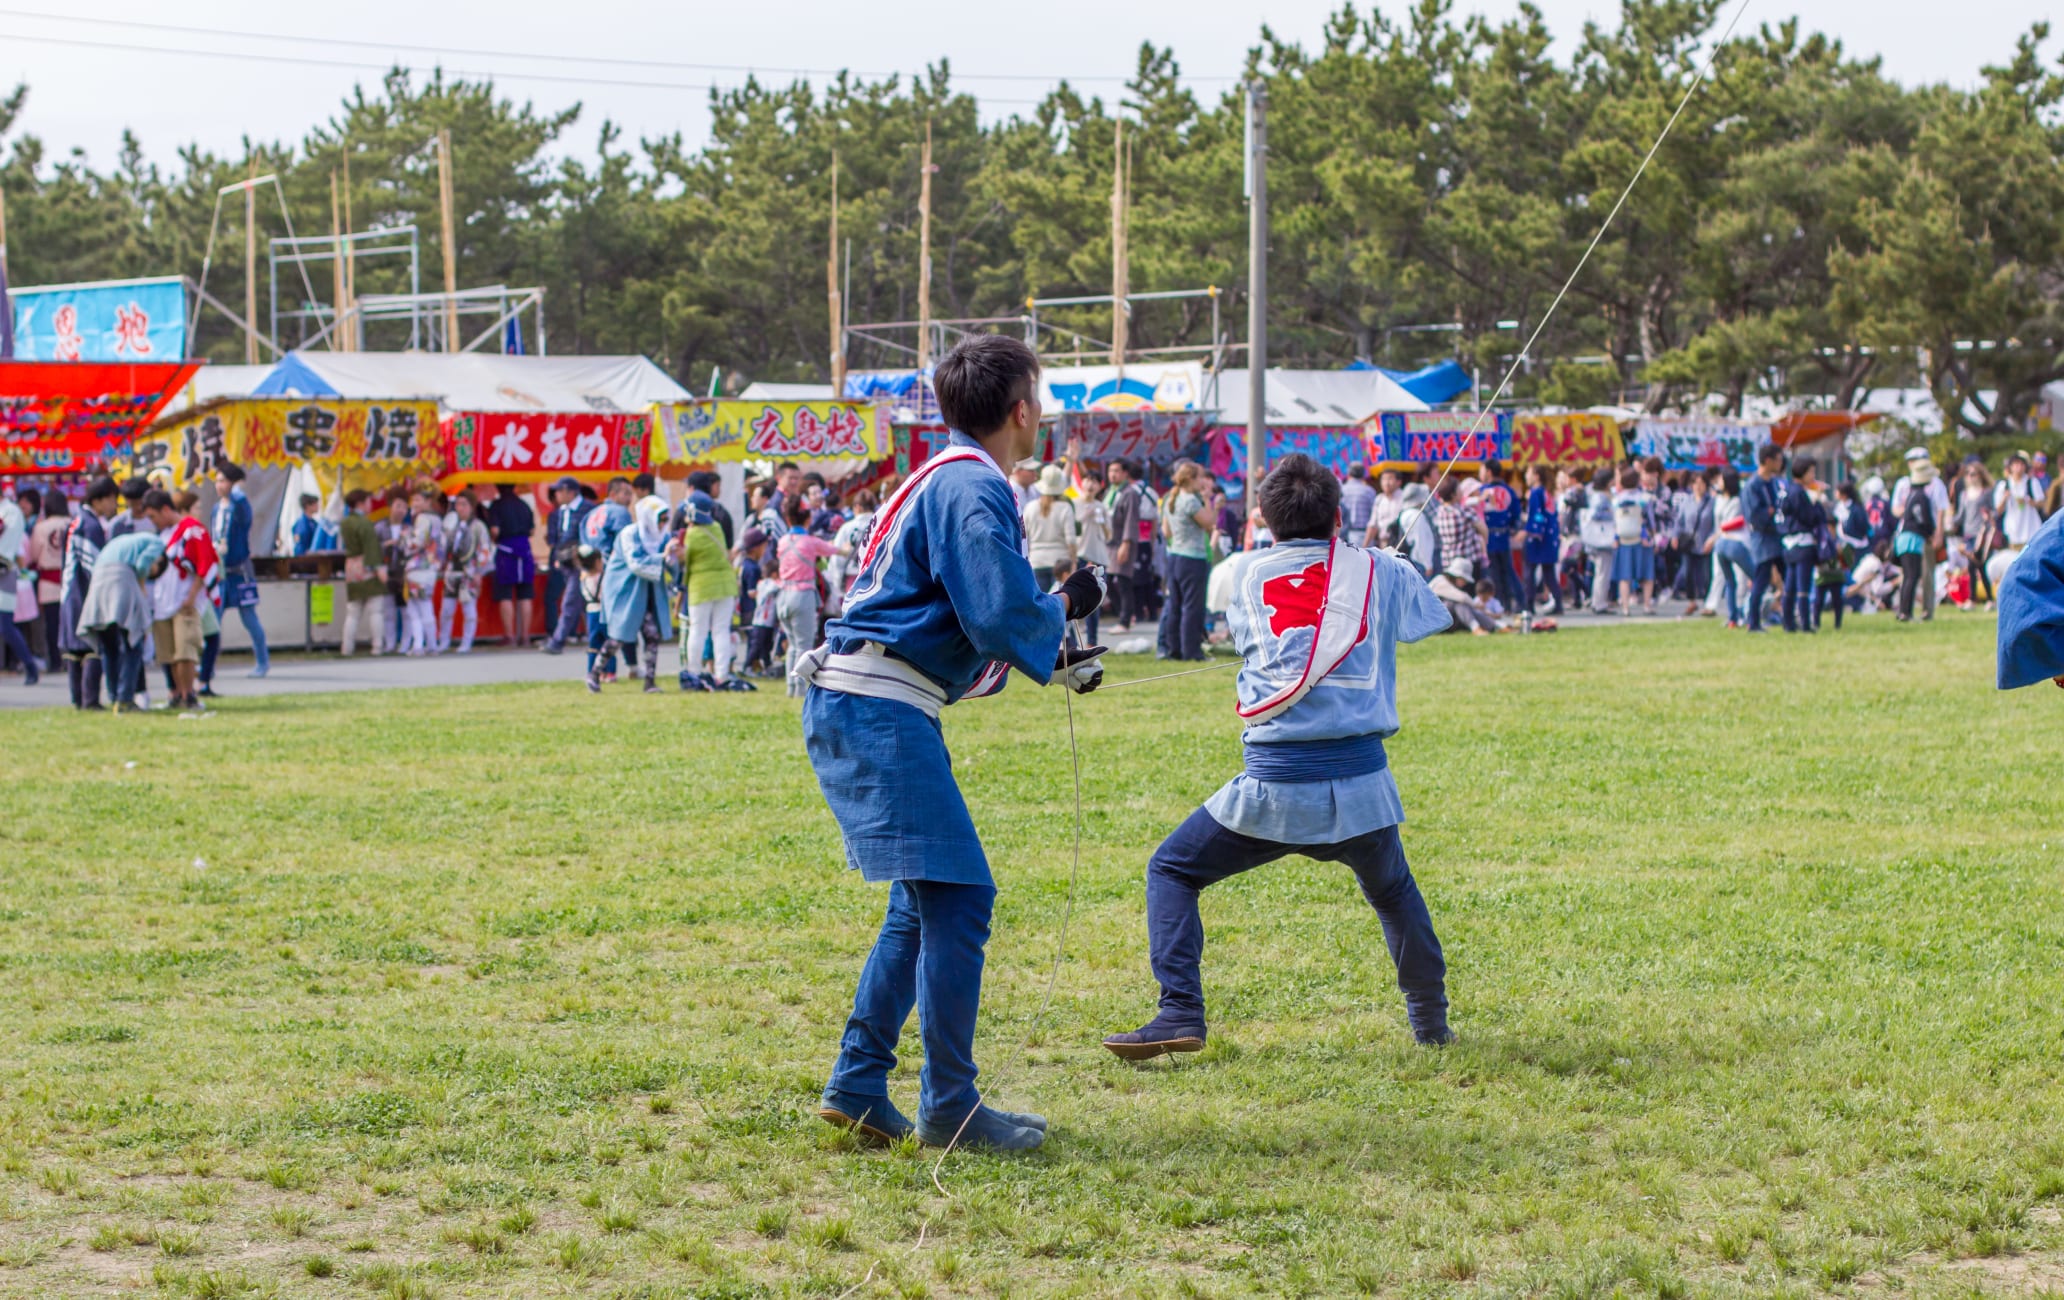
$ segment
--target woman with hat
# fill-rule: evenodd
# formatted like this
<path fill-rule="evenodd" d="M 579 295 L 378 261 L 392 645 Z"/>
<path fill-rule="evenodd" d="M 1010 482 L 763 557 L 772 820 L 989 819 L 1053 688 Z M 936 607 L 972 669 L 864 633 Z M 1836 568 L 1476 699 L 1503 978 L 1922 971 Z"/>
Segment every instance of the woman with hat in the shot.
<path fill-rule="evenodd" d="M 1898 621 L 1910 621 L 1916 591 L 1922 600 L 1924 621 L 1933 618 L 1936 602 L 1935 573 L 1936 555 L 1951 508 L 1948 492 L 1924 447 L 1914 446 L 1905 455 L 1908 473 L 1895 484 L 1891 511 L 1897 527 L 1893 549 L 1902 572 Z"/>
<path fill-rule="evenodd" d="M 1080 540 L 1079 519 L 1075 505 L 1067 496 L 1069 488 L 1065 471 L 1057 464 L 1047 464 L 1040 470 L 1034 498 L 1023 506 L 1021 513 L 1027 540 L 1027 557 L 1040 591 L 1052 588 L 1055 566 L 1064 562 L 1071 564 L 1077 559 Z"/>

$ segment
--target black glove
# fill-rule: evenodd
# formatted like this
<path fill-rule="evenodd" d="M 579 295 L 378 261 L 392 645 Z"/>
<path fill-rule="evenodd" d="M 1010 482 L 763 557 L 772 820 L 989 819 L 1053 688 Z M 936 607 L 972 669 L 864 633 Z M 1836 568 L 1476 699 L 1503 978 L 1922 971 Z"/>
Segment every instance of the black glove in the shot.
<path fill-rule="evenodd" d="M 1079 694 L 1086 694 L 1095 690 L 1101 683 L 1103 676 L 1101 657 L 1106 651 L 1106 647 L 1069 648 L 1064 646 L 1059 654 L 1055 668 L 1055 675 L 1065 686 Z"/>
<path fill-rule="evenodd" d="M 1059 594 L 1063 597 L 1066 607 L 1066 617 L 1070 620 L 1086 618 L 1100 609 L 1105 598 L 1106 584 L 1101 566 L 1085 564 L 1077 568 L 1061 585 Z"/>

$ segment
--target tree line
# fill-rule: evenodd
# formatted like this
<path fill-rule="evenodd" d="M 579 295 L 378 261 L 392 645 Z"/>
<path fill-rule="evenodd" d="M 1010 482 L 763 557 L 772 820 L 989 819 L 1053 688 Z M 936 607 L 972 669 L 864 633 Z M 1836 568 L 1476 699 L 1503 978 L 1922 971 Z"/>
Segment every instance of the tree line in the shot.
<path fill-rule="evenodd" d="M 16 285 L 199 271 L 218 188 L 258 171 L 279 174 L 297 233 L 329 233 L 332 175 L 344 176 L 354 227 L 419 225 L 427 290 L 439 287 L 437 130 L 453 132 L 459 284 L 544 285 L 551 351 L 645 354 L 698 390 L 756 379 L 821 382 L 829 371 L 825 268 L 835 152 L 849 321 L 910 320 L 918 309 L 920 148 L 932 138 L 933 315 L 1015 316 L 1026 297 L 1109 293 L 1115 124 L 1123 117 L 1128 150 L 1132 291 L 1220 287 L 1229 342 L 1244 337 L 1247 241 L 1241 90 L 1207 100 L 1185 85 L 1173 50 L 1146 44 L 1117 103 L 1061 83 L 1029 114 L 987 123 L 943 63 L 914 78 L 744 85 L 711 93 L 712 134 L 699 150 L 676 135 L 630 143 L 606 120 L 590 157 L 569 156 L 580 106 L 544 111 L 482 83 L 393 72 L 295 143 L 246 140 L 241 157 L 187 147 L 163 168 L 128 134 L 114 168 L 102 172 L 12 130 L 29 88 L 0 100 L 11 278 Z M 1767 394 L 1847 407 L 1867 387 L 1924 383 L 1970 433 L 1998 437 L 2026 424 L 2042 384 L 2064 376 L 2064 75 L 2046 61 L 2047 24 L 2035 24 L 1974 87 L 1904 86 L 1795 19 L 1729 38 L 1515 380 L 1514 394 L 1532 402 L 1588 405 L 1622 395 L 1653 410 Z M 1589 25 L 1564 58 L 1532 5 L 1502 23 L 1454 16 L 1446 0 L 1420 0 L 1400 17 L 1342 8 L 1313 49 L 1263 30 L 1245 70 L 1269 89 L 1271 360 L 1286 365 L 1417 364 L 1444 356 L 1503 375 L 1719 38 L 1722 0 L 1625 0 L 1617 27 Z M 1213 343 L 1204 299 L 1141 304 L 1129 330 L 1134 348 Z M 240 204 L 209 276 L 211 292 L 242 303 Z M 210 312 L 195 349 L 219 360 L 241 359 L 241 336 Z M 1107 340 L 1107 309 L 1042 315 Z M 361 267 L 359 293 L 402 290 L 398 266 Z M 852 367 L 908 365 L 893 347 L 855 342 Z M 260 236 L 285 232 L 265 203 Z"/>

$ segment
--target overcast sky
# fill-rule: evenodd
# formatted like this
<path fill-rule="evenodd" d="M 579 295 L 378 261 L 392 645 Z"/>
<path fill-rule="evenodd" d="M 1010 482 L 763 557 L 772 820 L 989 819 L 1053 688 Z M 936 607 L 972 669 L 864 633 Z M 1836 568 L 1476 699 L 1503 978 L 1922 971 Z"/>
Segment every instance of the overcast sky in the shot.
<path fill-rule="evenodd" d="M 235 154 L 243 134 L 292 141 L 331 113 L 350 87 L 392 61 L 494 75 L 507 94 L 549 109 L 579 101 L 586 107 L 568 147 L 587 153 L 604 116 L 623 124 L 631 138 L 679 131 L 699 143 L 707 133 L 707 86 L 739 81 L 748 67 L 784 82 L 796 70 L 908 71 L 950 57 L 958 83 L 979 95 L 990 118 L 1025 111 L 1062 76 L 1108 97 L 1119 89 L 1142 39 L 1173 46 L 1188 81 L 1209 96 L 1236 75 L 1265 18 L 1284 36 L 1312 45 L 1337 0 L 1055 0 L 1022 6 L 889 0 L 749 0 L 718 4 L 625 0 L 456 4 L 446 0 L 359 0 L 347 5 L 282 5 L 270 0 L 97 0 L 87 5 L 18 0 L 23 8 L 0 8 L 0 93 L 23 81 L 31 87 L 26 113 L 9 136 L 31 131 L 59 152 L 82 148 L 96 167 L 111 164 L 123 127 L 134 128 L 152 159 L 168 165 L 185 142 Z M 1882 55 L 1891 74 L 1905 81 L 1974 85 L 1983 64 L 2005 60 L 2017 34 L 2050 9 L 2049 0 L 1958 0 L 1953 19 L 1914 0 L 1749 0 L 1741 31 L 1795 14 L 1858 52 Z M 1600 0 L 1538 0 L 1564 47 L 1588 18 L 1611 22 L 1618 8 Z M 653 61 L 670 66 L 610 66 L 524 59 L 539 54 Z M 1508 16 L 1517 0 L 1457 0 L 1457 10 Z M 263 55 L 262 60 L 209 57 L 180 49 Z M 316 44 L 254 39 L 245 34 L 320 38 Z M 168 31 L 139 25 L 153 23 L 239 35 Z M 36 17 L 64 10 L 75 18 Z"/>

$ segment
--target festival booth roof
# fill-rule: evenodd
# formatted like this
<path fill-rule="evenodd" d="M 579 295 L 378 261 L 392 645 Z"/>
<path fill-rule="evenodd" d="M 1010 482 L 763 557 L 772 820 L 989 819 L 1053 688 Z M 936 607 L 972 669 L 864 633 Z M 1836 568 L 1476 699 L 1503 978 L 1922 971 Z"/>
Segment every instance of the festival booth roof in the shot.
<path fill-rule="evenodd" d="M 1844 434 L 1882 418 L 1883 412 L 1861 411 L 1808 411 L 1791 413 L 1771 422 L 1771 440 L 1779 446 L 1791 447 Z"/>
<path fill-rule="evenodd" d="M 1394 378 L 1381 370 L 1339 371 L 1271 368 L 1267 371 L 1264 395 L 1269 425 L 1299 428 L 1359 426 L 1376 413 L 1426 411 L 1431 405 L 1408 391 Z M 1219 412 L 1219 426 L 1245 428 L 1249 406 L 1249 372 L 1243 369 L 1225 371 L 1206 384 L 1204 406 Z"/>
<path fill-rule="evenodd" d="M 275 364 L 212 364 L 202 367 L 178 395 L 187 405 L 198 406 L 221 399 L 250 396 L 256 392 L 259 385 L 278 368 Z"/>
<path fill-rule="evenodd" d="M 739 400 L 756 401 L 795 401 L 820 402 L 832 400 L 834 395 L 830 384 L 784 383 L 753 382 L 739 396 Z"/>
<path fill-rule="evenodd" d="M 0 470 L 17 473 L 75 473 L 124 450 L 139 429 L 150 424 L 203 364 L 199 361 L 148 362 L 34 362 L 0 361 Z"/>
<path fill-rule="evenodd" d="M 1345 368 L 1349 372 L 1372 370 L 1387 376 L 1416 398 L 1433 405 L 1449 403 L 1474 389 L 1475 383 L 1471 375 L 1453 360 L 1443 360 L 1410 372 L 1402 372 L 1374 366 L 1365 362 L 1356 362 Z"/>
<path fill-rule="evenodd" d="M 641 413 L 655 403 L 689 400 L 690 394 L 649 360 L 637 356 L 549 357 L 469 353 L 294 353 L 282 359 L 252 392 L 256 395 L 432 400 L 449 412 Z"/>

